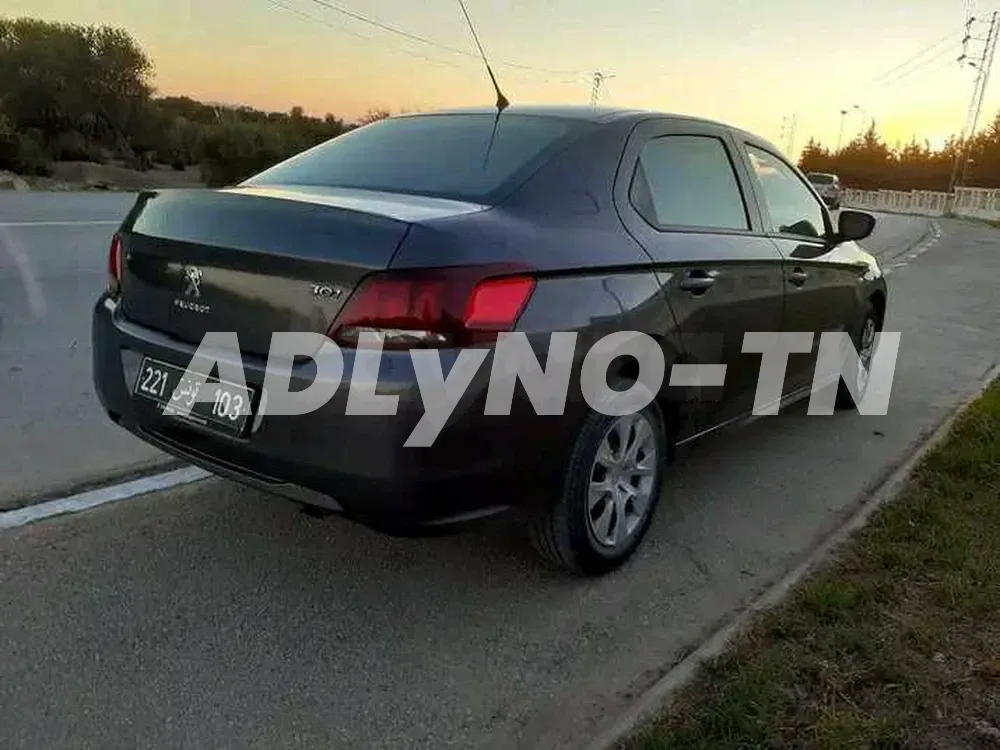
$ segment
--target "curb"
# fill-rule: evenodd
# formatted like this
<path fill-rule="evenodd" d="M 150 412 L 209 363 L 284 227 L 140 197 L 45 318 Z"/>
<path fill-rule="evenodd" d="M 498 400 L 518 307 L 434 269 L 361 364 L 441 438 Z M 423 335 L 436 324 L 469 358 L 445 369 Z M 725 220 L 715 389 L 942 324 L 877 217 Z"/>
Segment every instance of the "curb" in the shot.
<path fill-rule="evenodd" d="M 934 227 L 936 223 L 936 217 L 920 216 L 925 220 L 925 226 L 924 230 L 916 240 L 904 246 L 900 249 L 894 249 L 893 254 L 887 258 L 889 250 L 884 251 L 876 255 L 880 265 L 883 265 L 912 251 L 934 235 Z"/>
<path fill-rule="evenodd" d="M 1000 364 L 994 364 L 987 372 L 983 380 L 973 393 L 954 406 L 937 425 L 921 437 L 906 456 L 867 492 L 860 497 L 845 520 L 817 542 L 797 565 L 770 585 L 746 606 L 737 611 L 662 677 L 635 700 L 585 746 L 583 750 L 615 750 L 647 721 L 669 706 L 672 698 L 691 681 L 701 666 L 722 653 L 734 638 L 743 632 L 757 613 L 778 603 L 821 562 L 825 561 L 852 533 L 866 524 L 873 512 L 895 496 L 909 478 L 913 470 L 928 453 L 939 445 L 949 433 L 955 421 L 986 389 L 1000 374 Z"/>

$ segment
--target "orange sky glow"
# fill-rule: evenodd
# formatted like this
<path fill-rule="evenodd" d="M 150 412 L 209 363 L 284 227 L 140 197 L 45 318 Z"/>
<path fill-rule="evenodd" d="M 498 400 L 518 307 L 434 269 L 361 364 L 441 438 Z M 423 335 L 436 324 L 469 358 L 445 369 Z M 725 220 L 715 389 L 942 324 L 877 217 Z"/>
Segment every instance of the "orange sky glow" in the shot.
<path fill-rule="evenodd" d="M 857 135 L 873 118 L 887 141 L 927 140 L 935 147 L 962 127 L 975 72 L 955 61 L 961 52 L 965 2 L 956 0 L 842 0 L 836 5 L 798 0 L 707 1 L 699 3 L 677 0 L 466 0 L 508 99 L 522 103 L 588 103 L 595 70 L 609 74 L 600 102 L 704 116 L 747 128 L 788 148 L 787 122 L 796 116 L 795 153 L 813 136 L 832 147 Z M 127 28 L 154 59 L 158 92 L 285 111 L 298 104 L 310 113 L 353 119 L 373 107 L 410 110 L 492 102 L 492 91 L 456 0 L 67 0 L 0 0 L 0 14 L 82 23 L 106 23 Z M 376 28 L 349 16 L 353 12 L 430 41 L 433 45 Z M 1000 107 L 1000 97 L 988 92 L 979 127 L 987 125 Z M 980 7 L 976 13 L 986 18 L 993 9 Z"/>

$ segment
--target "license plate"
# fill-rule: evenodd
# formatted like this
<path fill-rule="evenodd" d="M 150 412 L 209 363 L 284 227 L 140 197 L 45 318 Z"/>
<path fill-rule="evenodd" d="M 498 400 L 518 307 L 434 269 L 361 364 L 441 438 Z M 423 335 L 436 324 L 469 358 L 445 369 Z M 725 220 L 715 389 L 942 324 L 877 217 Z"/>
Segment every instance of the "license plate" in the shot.
<path fill-rule="evenodd" d="M 133 391 L 135 395 L 156 402 L 164 415 L 177 417 L 236 437 L 242 434 L 251 415 L 254 390 L 237 384 L 211 377 L 200 383 L 184 376 L 187 369 L 160 361 L 144 357 L 139 368 Z M 209 396 L 209 400 L 196 400 L 200 394 Z"/>

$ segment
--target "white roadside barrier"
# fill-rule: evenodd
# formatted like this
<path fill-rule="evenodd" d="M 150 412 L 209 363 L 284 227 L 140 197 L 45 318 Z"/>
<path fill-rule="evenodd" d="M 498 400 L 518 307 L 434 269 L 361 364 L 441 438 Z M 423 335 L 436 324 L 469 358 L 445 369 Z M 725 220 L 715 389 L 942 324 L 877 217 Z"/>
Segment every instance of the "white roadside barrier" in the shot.
<path fill-rule="evenodd" d="M 883 211 L 931 216 L 952 216 L 996 220 L 1000 220 L 1000 189 L 956 188 L 953 193 L 933 191 L 908 191 L 882 190 L 868 191 L 845 189 L 842 201 L 844 206 L 865 210 Z"/>

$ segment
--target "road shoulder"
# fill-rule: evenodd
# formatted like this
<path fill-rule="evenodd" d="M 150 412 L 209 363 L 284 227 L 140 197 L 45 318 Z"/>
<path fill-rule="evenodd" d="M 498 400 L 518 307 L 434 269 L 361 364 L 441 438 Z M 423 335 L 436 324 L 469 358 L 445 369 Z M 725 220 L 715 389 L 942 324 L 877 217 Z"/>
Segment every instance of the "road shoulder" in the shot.
<path fill-rule="evenodd" d="M 668 674 L 589 746 L 589 750 L 706 747 L 782 746 L 809 736 L 824 746 L 868 746 L 932 735 L 967 747 L 985 732 L 1000 740 L 999 716 L 987 715 L 1000 693 L 1000 572 L 990 560 L 1000 521 L 995 502 L 1000 464 L 1000 381 L 995 368 L 983 388 L 960 406 L 846 522 L 815 549 L 804 562 L 716 632 Z"/>

